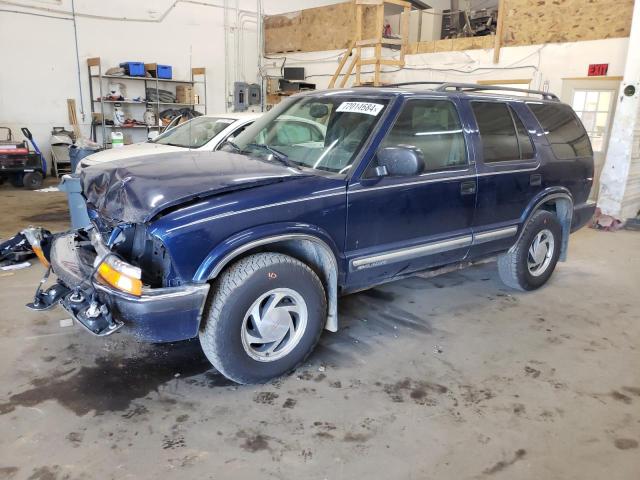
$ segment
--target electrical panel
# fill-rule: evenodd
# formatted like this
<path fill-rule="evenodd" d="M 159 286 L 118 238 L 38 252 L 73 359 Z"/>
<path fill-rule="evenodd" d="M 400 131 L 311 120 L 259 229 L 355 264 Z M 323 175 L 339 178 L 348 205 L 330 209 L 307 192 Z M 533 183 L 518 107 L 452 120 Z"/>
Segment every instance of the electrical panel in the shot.
<path fill-rule="evenodd" d="M 253 83 L 248 86 L 249 90 L 249 105 L 260 105 L 261 103 L 261 86 L 258 84 Z"/>
<path fill-rule="evenodd" d="M 250 87 L 248 83 L 244 82 L 234 82 L 234 111 L 238 112 L 241 111 L 245 111 L 248 109 L 250 102 L 250 93 L 249 91 Z"/>

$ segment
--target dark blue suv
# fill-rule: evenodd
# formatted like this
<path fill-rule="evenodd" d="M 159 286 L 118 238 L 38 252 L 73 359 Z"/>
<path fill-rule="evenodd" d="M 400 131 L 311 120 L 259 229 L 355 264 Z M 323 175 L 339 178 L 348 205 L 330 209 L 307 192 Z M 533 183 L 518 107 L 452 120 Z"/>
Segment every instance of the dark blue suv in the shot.
<path fill-rule="evenodd" d="M 572 109 L 550 93 L 461 84 L 440 84 L 430 88 L 413 85 L 323 91 L 295 96 L 278 105 L 218 152 L 199 151 L 134 158 L 86 168 L 82 174 L 83 189 L 93 227 L 51 236 L 38 228 L 25 231 L 35 251 L 57 276 L 57 282 L 46 290 L 38 289 L 32 308 L 45 309 L 60 303 L 93 334 L 107 335 L 121 329 L 149 342 L 168 342 L 199 337 L 204 351 L 217 370 L 238 383 L 262 382 L 292 370 L 311 353 L 323 329 L 338 330 L 338 297 L 423 270 L 435 273 L 496 256 L 501 280 L 514 289 L 533 290 L 544 284 L 567 253 L 569 234 L 589 222 L 595 206 L 587 202 L 593 179 L 593 156 L 588 136 Z"/>

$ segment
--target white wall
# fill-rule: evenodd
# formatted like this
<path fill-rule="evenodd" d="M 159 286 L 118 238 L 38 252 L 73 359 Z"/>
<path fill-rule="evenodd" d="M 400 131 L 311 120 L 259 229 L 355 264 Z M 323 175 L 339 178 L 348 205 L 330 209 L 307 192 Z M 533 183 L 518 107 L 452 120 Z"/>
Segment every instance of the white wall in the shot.
<path fill-rule="evenodd" d="M 609 63 L 608 76 L 619 76 L 623 74 L 625 58 L 628 45 L 628 38 L 616 38 L 591 41 L 501 48 L 500 63 L 495 66 L 492 61 L 493 49 L 411 55 L 406 55 L 406 69 L 398 71 L 396 67 L 384 67 L 387 72 L 382 75 L 382 82 L 389 83 L 415 81 L 433 81 L 474 82 L 482 80 L 532 79 L 531 89 L 547 89 L 560 95 L 562 88 L 562 79 L 572 77 L 586 77 L 588 65 L 592 63 Z M 304 66 L 309 81 L 317 84 L 318 88 L 325 88 L 336 68 L 343 51 L 326 51 L 320 52 L 286 54 L 287 66 Z M 270 55 L 279 59 L 265 61 L 268 68 L 267 73 L 277 75 L 284 55 Z M 390 51 L 386 51 L 387 56 L 398 55 Z M 372 67 L 363 67 L 363 71 L 372 71 Z"/>
<path fill-rule="evenodd" d="M 28 126 L 33 132 L 37 142 L 49 158 L 48 140 L 52 126 L 65 126 L 69 129 L 66 98 L 75 98 L 83 132 L 88 136 L 91 115 L 86 58 L 101 57 L 103 67 L 114 66 L 123 61 L 155 62 L 172 65 L 174 78 L 189 78 L 191 66 L 207 68 L 207 111 L 211 113 L 225 111 L 225 62 L 223 5 L 236 6 L 236 0 L 143 0 L 75 1 L 81 77 L 85 115 L 83 122 L 80 113 L 80 99 L 74 40 L 73 23 L 70 19 L 71 0 L 0 0 L 0 42 L 2 46 L 0 76 L 0 126 L 10 126 L 18 136 L 20 127 Z M 244 26 L 240 66 L 236 73 L 234 58 L 230 62 L 230 80 L 244 80 L 251 83 L 257 80 L 257 47 L 256 24 L 251 19 L 257 8 L 257 0 L 238 0 L 238 7 L 243 10 Z M 292 0 L 263 0 L 263 11 L 268 14 L 301 9 L 300 1 Z M 129 96 L 143 95 L 142 83 L 126 82 Z M 142 120 L 144 106 L 127 106 L 131 115 Z M 304 7 L 322 5 L 336 2 L 315 0 L 305 3 Z M 233 52 L 233 28 L 229 34 L 229 51 Z M 143 130 L 127 130 L 139 138 L 143 138 Z M 232 10 L 229 15 L 232 28 L 237 14 Z M 107 16 L 116 19 L 93 18 Z"/>

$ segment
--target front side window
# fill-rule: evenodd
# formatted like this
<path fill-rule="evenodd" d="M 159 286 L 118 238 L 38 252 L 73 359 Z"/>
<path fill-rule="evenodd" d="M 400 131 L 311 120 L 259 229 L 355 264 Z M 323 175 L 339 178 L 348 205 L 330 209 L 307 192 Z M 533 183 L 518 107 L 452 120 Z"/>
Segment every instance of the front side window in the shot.
<path fill-rule="evenodd" d="M 383 141 L 380 148 L 393 147 L 410 147 L 420 151 L 424 160 L 424 172 L 430 172 L 465 166 L 467 165 L 467 159 L 464 136 L 459 117 L 452 102 L 445 100 L 417 99 L 406 102 L 393 127 Z"/>
<path fill-rule="evenodd" d="M 235 121 L 234 119 L 201 116 L 193 119 L 167 131 L 153 140 L 153 143 L 168 145 L 186 148 L 199 148 L 203 146 Z"/>
<path fill-rule="evenodd" d="M 233 140 L 233 146 L 237 151 L 262 158 L 269 161 L 277 161 L 293 166 L 344 174 L 350 169 L 358 153 L 369 137 L 387 107 L 388 100 L 376 98 L 335 96 L 304 96 L 281 104 L 257 120 L 254 124 Z"/>
<path fill-rule="evenodd" d="M 558 104 L 536 103 L 529 103 L 528 105 L 540 123 L 555 155 L 559 159 L 570 159 L 578 157 L 590 156 L 593 154 L 587 133 L 582 125 L 572 110 L 568 105 Z"/>

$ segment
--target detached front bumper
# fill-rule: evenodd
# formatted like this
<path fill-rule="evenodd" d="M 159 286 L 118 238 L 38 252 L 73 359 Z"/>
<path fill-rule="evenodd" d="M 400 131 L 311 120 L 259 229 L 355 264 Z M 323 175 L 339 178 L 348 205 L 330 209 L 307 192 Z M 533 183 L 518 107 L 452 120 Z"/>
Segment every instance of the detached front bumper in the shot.
<path fill-rule="evenodd" d="M 58 276 L 58 289 L 66 288 L 61 295 L 59 290 L 54 290 L 50 298 L 58 297 L 61 304 L 75 319 L 93 333 L 102 336 L 111 334 L 121 328 L 138 339 L 150 342 L 168 342 L 189 339 L 196 336 L 209 287 L 207 283 L 165 288 L 143 288 L 141 297 L 127 294 L 101 282 L 96 278 L 93 260 L 78 244 L 75 232 L 53 237 L 49 258 L 52 271 Z"/>

